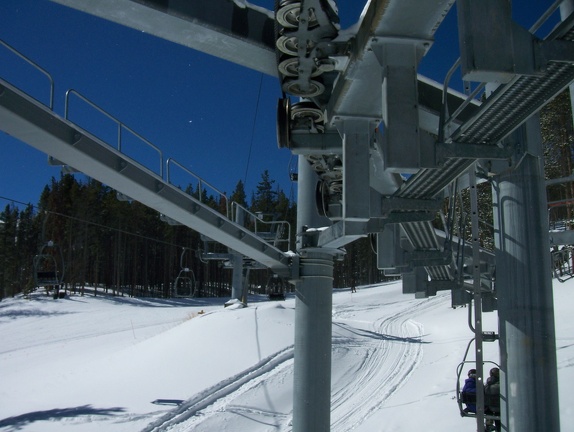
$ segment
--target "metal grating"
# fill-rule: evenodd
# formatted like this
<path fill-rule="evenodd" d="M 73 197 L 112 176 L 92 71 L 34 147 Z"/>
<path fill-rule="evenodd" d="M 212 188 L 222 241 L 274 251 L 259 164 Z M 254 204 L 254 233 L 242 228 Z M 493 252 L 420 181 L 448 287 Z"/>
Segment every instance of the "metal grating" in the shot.
<path fill-rule="evenodd" d="M 564 63 L 550 62 L 543 76 L 519 76 L 507 84 L 498 88 L 481 107 L 474 117 L 462 124 L 447 141 L 463 143 L 480 143 L 495 145 L 506 137 L 567 87 L 574 79 L 574 65 Z M 471 166 L 474 161 L 466 159 L 449 159 L 442 167 L 435 169 L 423 169 L 409 179 L 393 196 L 404 198 L 433 198 Z M 440 249 L 431 221 L 401 224 L 416 249 Z M 455 269 L 451 266 L 425 267 L 432 280 L 453 280 Z M 560 40 L 574 41 L 574 31 L 566 30 Z M 569 27 L 573 25 L 570 19 Z"/>
<path fill-rule="evenodd" d="M 494 145 L 507 136 L 568 86 L 574 79 L 574 65 L 563 63 L 551 62 L 543 76 L 538 77 L 526 76 L 521 76 L 501 87 L 488 99 L 474 117 L 459 127 L 448 140 L 453 142 L 482 143 Z M 473 161 L 458 159 L 450 159 L 444 166 L 436 169 L 425 169 L 420 171 L 412 177 L 396 192 L 394 196 L 414 198 L 433 197 L 443 190 L 450 182 L 461 174 L 471 165 Z M 561 39 L 570 41 L 574 40 L 574 32 L 570 31 Z"/>

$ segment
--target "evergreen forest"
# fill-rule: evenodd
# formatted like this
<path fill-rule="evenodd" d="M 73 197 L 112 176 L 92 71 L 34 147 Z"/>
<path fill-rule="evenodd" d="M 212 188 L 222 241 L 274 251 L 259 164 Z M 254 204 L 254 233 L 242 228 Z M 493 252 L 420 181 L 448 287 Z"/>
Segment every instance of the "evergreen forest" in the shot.
<path fill-rule="evenodd" d="M 63 174 L 45 187 L 36 206 L 29 204 L 22 210 L 15 204 L 8 204 L 0 214 L 0 296 L 5 297 L 28 292 L 44 285 L 37 275 L 56 272 L 63 285 L 58 288 L 83 294 L 87 286 L 91 295 L 101 293 L 144 297 L 169 297 L 182 294 L 174 284 L 181 279 L 192 285 L 195 297 L 227 297 L 231 296 L 232 268 L 224 265 L 228 250 L 223 245 L 214 243 L 188 227 L 177 224 L 136 201 L 127 200 L 114 190 L 95 180 L 70 174 Z M 287 221 L 291 227 L 290 244 L 281 245 L 282 250 L 295 250 L 296 206 L 265 170 L 249 200 L 242 181 L 238 181 L 234 191 L 229 197 L 207 195 L 206 191 L 189 188 L 185 191 L 223 214 L 229 215 L 229 207 L 239 206 L 263 221 Z M 336 286 L 350 286 L 352 279 L 359 275 L 360 284 L 379 282 L 383 276 L 378 269 L 367 238 L 347 247 L 347 258 L 336 265 Z M 268 269 L 254 268 L 248 275 L 249 293 L 265 294 L 267 283 L 273 275 Z M 286 283 L 288 292 L 294 288 Z"/>

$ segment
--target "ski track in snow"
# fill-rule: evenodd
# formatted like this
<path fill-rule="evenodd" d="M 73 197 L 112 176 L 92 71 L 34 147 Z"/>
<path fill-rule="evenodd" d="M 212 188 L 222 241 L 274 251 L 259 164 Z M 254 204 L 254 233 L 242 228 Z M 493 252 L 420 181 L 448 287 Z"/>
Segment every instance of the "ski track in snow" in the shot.
<path fill-rule="evenodd" d="M 344 432 L 355 429 L 384 404 L 406 381 L 422 360 L 423 352 L 423 326 L 411 319 L 423 311 L 441 305 L 444 299 L 435 297 L 424 301 L 418 300 L 402 304 L 404 308 L 390 316 L 381 317 L 372 323 L 370 332 L 353 327 L 347 327 L 353 332 L 364 335 L 364 350 L 363 357 L 355 360 L 355 367 L 349 368 L 343 376 L 344 382 L 334 386 L 334 392 L 332 396 L 332 406 L 331 431 Z M 344 319 L 338 322 L 336 313 L 333 320 L 335 324 L 353 323 L 353 320 Z M 349 400 L 362 402 L 350 406 Z"/>
<path fill-rule="evenodd" d="M 181 432 L 191 431 L 214 415 L 220 415 L 222 411 L 238 412 L 242 410 L 255 411 L 242 406 L 231 404 L 237 399 L 247 392 L 255 388 L 274 375 L 287 373 L 288 366 L 292 365 L 293 355 L 293 345 L 264 359 L 252 367 L 209 388 L 197 394 L 186 401 L 179 407 L 147 426 L 142 432 L 176 431 Z M 275 417 L 277 413 L 266 413 L 261 410 L 256 410 L 261 414 Z"/>
<path fill-rule="evenodd" d="M 420 363 L 423 355 L 423 326 L 412 318 L 423 312 L 443 304 L 444 300 L 440 295 L 426 300 L 414 300 L 410 302 L 400 302 L 400 310 L 395 309 L 391 315 L 384 315 L 389 310 L 380 304 L 368 306 L 368 313 L 379 309 L 383 316 L 373 321 L 361 321 L 353 318 L 363 312 L 351 304 L 335 305 L 333 315 L 334 334 L 333 349 L 334 368 L 347 368 L 333 385 L 331 416 L 331 431 L 344 432 L 355 429 L 381 407 L 407 380 Z M 142 432 L 181 432 L 209 430 L 208 424 L 213 417 L 228 414 L 254 418 L 269 425 L 271 429 L 283 432 L 291 431 L 292 412 L 284 413 L 256 408 L 242 403 L 242 397 L 251 392 L 257 392 L 266 380 L 282 380 L 291 382 L 293 373 L 293 345 L 263 360 L 252 367 L 197 394 L 178 407 L 148 425 Z M 363 348 L 363 356 L 358 358 L 354 353 L 352 359 L 345 358 L 349 344 Z M 339 330 L 349 336 L 338 337 Z M 361 401 L 361 403 L 351 405 L 352 401 Z M 368 329 L 360 327 L 368 325 Z"/>

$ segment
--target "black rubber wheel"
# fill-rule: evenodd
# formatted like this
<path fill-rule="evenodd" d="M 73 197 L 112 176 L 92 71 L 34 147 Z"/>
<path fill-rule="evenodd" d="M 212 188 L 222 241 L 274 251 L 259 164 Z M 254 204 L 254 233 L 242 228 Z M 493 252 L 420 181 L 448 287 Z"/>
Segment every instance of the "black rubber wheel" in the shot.
<path fill-rule="evenodd" d="M 278 102 L 277 111 L 277 123 L 276 127 L 277 137 L 277 143 L 279 148 L 290 148 L 290 101 L 288 97 L 286 98 L 280 98 Z"/>

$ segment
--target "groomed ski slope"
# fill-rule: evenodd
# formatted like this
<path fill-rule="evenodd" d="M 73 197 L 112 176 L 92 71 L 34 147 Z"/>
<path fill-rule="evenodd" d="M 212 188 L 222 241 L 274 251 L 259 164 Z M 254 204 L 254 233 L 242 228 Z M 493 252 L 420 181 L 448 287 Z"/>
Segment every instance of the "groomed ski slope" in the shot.
<path fill-rule="evenodd" d="M 76 431 L 83 432 L 120 431 L 218 431 L 291 431 L 292 403 L 294 298 L 275 303 L 252 297 L 248 309 L 223 308 L 223 299 L 165 300 L 73 296 L 57 301 L 37 293 L 29 300 L 18 298 L 0 301 L 0 431 Z M 454 398 L 456 368 L 472 335 L 467 326 L 468 308 L 451 309 L 449 292 L 422 301 L 402 294 L 400 282 L 359 288 L 356 294 L 347 289 L 333 292 L 333 365 L 331 431 L 339 432 L 476 431 L 475 420 L 460 418 Z M 574 281 L 555 285 L 559 381 L 566 383 L 574 381 L 574 323 L 569 319 L 574 303 Z M 574 431 L 573 415 L 567 385 L 560 387 L 562 431 Z M 497 344 L 485 345 L 487 359 L 498 361 Z M 485 314 L 485 330 L 496 330 L 495 314 Z"/>

